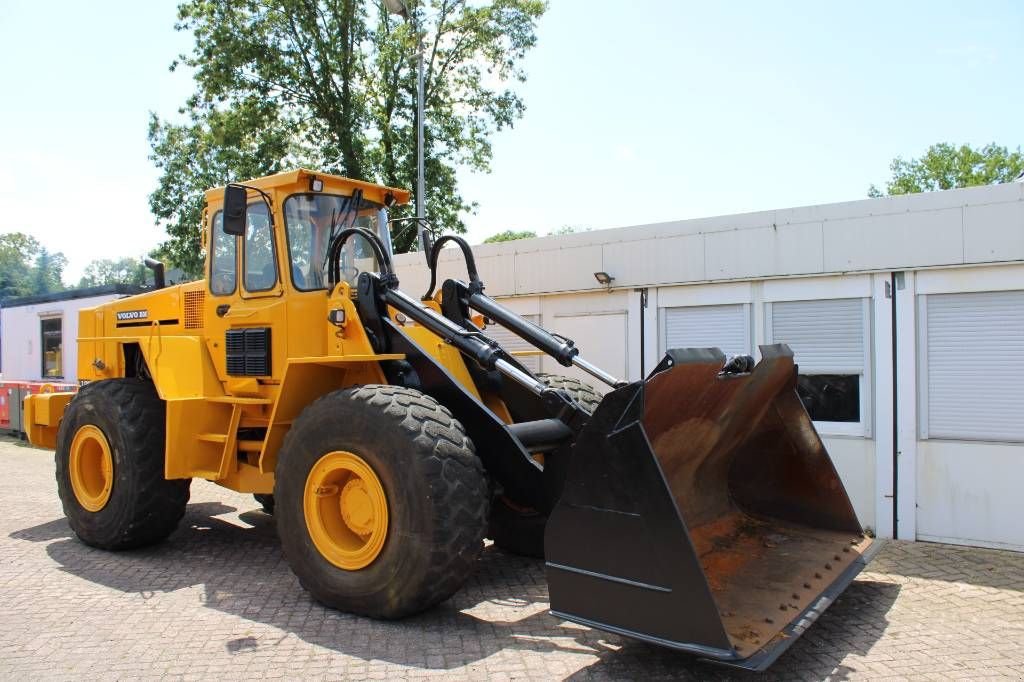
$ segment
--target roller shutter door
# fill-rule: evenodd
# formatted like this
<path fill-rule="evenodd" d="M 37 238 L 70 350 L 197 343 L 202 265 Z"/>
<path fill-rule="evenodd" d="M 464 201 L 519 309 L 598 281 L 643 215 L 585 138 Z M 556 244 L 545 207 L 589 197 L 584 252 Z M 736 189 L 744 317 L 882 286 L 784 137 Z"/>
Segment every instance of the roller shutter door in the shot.
<path fill-rule="evenodd" d="M 920 437 L 916 459 L 916 530 L 918 539 L 1024 551 L 1024 500 L 1020 488 L 1024 473 L 1024 291 L 933 294 L 918 296 L 918 413 Z"/>
<path fill-rule="evenodd" d="M 662 351 L 677 348 L 696 348 L 719 347 L 726 355 L 751 354 L 749 311 L 749 304 L 731 304 L 702 306 L 665 308 L 661 309 L 662 325 Z"/>
<path fill-rule="evenodd" d="M 870 371 L 868 330 L 869 302 L 863 298 L 831 299 L 773 302 L 768 306 L 766 324 L 768 342 L 789 344 L 799 369 L 798 392 L 812 419 L 831 434 L 871 436 Z"/>
<path fill-rule="evenodd" d="M 790 346 L 803 374 L 830 373 L 862 374 L 864 370 L 865 355 L 864 311 L 865 303 L 862 298 L 803 301 L 776 302 L 771 305 L 770 337 L 773 343 L 785 343 Z"/>
<path fill-rule="evenodd" d="M 927 295 L 921 307 L 923 336 L 922 385 L 922 438 L 1024 442 L 1024 291 L 991 292 Z"/>

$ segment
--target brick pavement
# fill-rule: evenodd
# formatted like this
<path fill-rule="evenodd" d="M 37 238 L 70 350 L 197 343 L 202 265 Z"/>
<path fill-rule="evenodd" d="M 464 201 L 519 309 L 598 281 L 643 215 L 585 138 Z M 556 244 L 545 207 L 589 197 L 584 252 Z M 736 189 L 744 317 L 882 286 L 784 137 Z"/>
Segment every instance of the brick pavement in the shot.
<path fill-rule="evenodd" d="M 869 568 L 765 676 L 741 674 L 698 662 L 687 656 L 562 622 L 547 614 L 547 593 L 541 563 L 507 555 L 489 546 L 474 577 L 454 598 L 425 614 L 399 622 L 376 622 L 324 609 L 307 597 L 282 559 L 273 524 L 249 496 L 238 495 L 204 482 L 194 482 L 188 514 L 177 532 L 162 546 L 114 554 L 89 548 L 74 539 L 63 518 L 56 495 L 51 454 L 3 440 L 0 444 L 0 623 L 0 679 L 298 678 L 412 679 L 422 677 L 520 679 L 801 679 L 896 678 L 969 679 L 1024 676 L 1024 554 L 916 543 L 890 543 Z"/>

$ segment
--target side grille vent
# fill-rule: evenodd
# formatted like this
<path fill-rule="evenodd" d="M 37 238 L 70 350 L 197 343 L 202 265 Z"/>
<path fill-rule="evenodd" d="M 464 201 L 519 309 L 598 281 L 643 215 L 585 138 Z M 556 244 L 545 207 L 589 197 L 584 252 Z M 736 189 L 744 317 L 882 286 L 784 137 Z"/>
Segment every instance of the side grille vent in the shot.
<path fill-rule="evenodd" d="M 225 334 L 225 342 L 227 373 L 232 376 L 267 376 L 271 374 L 271 328 L 266 328 L 229 329 Z"/>
<path fill-rule="evenodd" d="M 204 315 L 205 293 L 202 289 L 195 291 L 186 291 L 184 294 L 184 329 L 200 329 L 204 327 Z"/>

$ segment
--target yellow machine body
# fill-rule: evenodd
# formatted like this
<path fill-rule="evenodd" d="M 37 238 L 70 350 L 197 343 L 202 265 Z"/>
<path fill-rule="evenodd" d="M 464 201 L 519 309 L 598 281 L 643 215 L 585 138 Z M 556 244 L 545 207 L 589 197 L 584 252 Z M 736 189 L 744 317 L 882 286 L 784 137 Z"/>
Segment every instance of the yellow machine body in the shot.
<path fill-rule="evenodd" d="M 354 384 L 387 383 L 378 362 L 402 356 L 375 354 L 359 321 L 348 282 L 343 282 L 326 295 L 322 289 L 302 290 L 286 272 L 291 261 L 284 217 L 284 201 L 294 195 L 309 194 L 315 181 L 321 195 L 351 196 L 358 189 L 366 201 L 380 207 L 408 203 L 407 191 L 299 169 L 251 181 L 245 186 L 265 191 L 274 215 L 272 235 L 276 269 L 273 285 L 260 291 L 247 291 L 244 273 L 245 238 L 234 236 L 236 284 L 231 293 L 217 294 L 211 286 L 214 226 L 223 205 L 224 188 L 207 191 L 201 241 L 207 246 L 206 275 L 202 280 L 162 288 L 80 311 L 78 378 L 83 382 L 133 376 L 141 357 L 167 410 L 166 447 L 166 478 L 204 478 L 240 492 L 271 493 L 277 452 L 291 423 L 303 408 L 325 393 Z M 228 330 L 269 329 L 272 342 L 268 374 L 261 376 L 230 376 L 226 366 L 225 337 Z M 72 395 L 57 393 L 26 398 L 27 433 L 32 443 L 53 449 L 61 413 Z M 426 329 L 409 329 L 469 390 L 478 395 L 461 356 Z M 345 322 L 338 327 L 327 320 L 329 310 L 342 310 Z M 265 432 L 265 438 L 249 440 L 238 437 L 248 429 Z M 250 207 L 264 200 L 250 191 Z"/>
<path fill-rule="evenodd" d="M 798 395 L 796 361 L 786 344 L 762 347 L 760 363 L 747 355 L 729 359 L 717 349 L 670 349 L 648 377 L 625 382 L 584 360 L 572 340 L 546 331 L 486 296 L 468 243 L 454 235 L 441 236 L 427 252 L 431 290 L 421 299 L 403 293 L 392 267 L 386 208 L 409 201 L 407 191 L 301 170 L 207 191 L 202 230 L 207 269 L 202 280 L 166 287 L 80 311 L 77 374 L 83 383 L 122 378 L 146 380 L 97 383 L 79 395 L 56 393 L 26 398 L 25 421 L 31 443 L 57 449 L 58 484 L 70 519 L 107 519 L 72 526 L 84 541 L 106 548 L 137 546 L 166 537 L 184 512 L 189 478 L 202 478 L 243 493 L 272 494 L 285 553 L 304 586 L 327 605 L 377 617 L 406 616 L 446 598 L 468 577 L 485 538 L 545 558 L 553 613 L 559 617 L 749 669 L 765 669 L 847 587 L 880 546 L 865 536 L 838 473 Z M 611 387 L 603 398 L 577 379 L 531 373 L 482 329 L 480 314 L 511 331 L 565 367 L 577 366 Z M 104 406 L 146 403 L 155 425 L 165 418 L 162 479 L 159 460 L 118 450 L 116 433 L 157 451 L 160 439 L 153 428 L 119 429 L 122 417 L 101 418 Z M 156 521 L 119 481 L 130 473 L 171 499 L 160 525 L 142 534 L 137 526 Z M 434 296 L 439 250 L 453 240 L 463 251 L 470 283 L 448 279 Z M 120 528 L 120 510 L 139 513 L 138 522 Z M 397 582 L 409 586 L 401 602 L 394 598 Z M 379 602 L 361 601 L 372 583 Z"/>

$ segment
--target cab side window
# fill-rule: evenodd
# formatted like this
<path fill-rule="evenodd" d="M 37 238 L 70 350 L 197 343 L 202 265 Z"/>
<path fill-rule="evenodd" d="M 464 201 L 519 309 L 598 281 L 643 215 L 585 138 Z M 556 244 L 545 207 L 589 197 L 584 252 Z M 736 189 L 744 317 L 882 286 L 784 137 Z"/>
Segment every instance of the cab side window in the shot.
<path fill-rule="evenodd" d="M 260 202 L 247 206 L 247 223 L 244 249 L 244 277 L 245 289 L 250 292 L 258 292 L 273 289 L 277 282 L 277 271 L 273 238 L 266 203 Z"/>
<path fill-rule="evenodd" d="M 210 290 L 212 294 L 221 296 L 233 294 L 236 288 L 237 272 L 237 237 L 223 232 L 223 212 L 218 211 L 213 218 L 211 228 L 211 247 L 212 251 L 210 261 Z"/>

